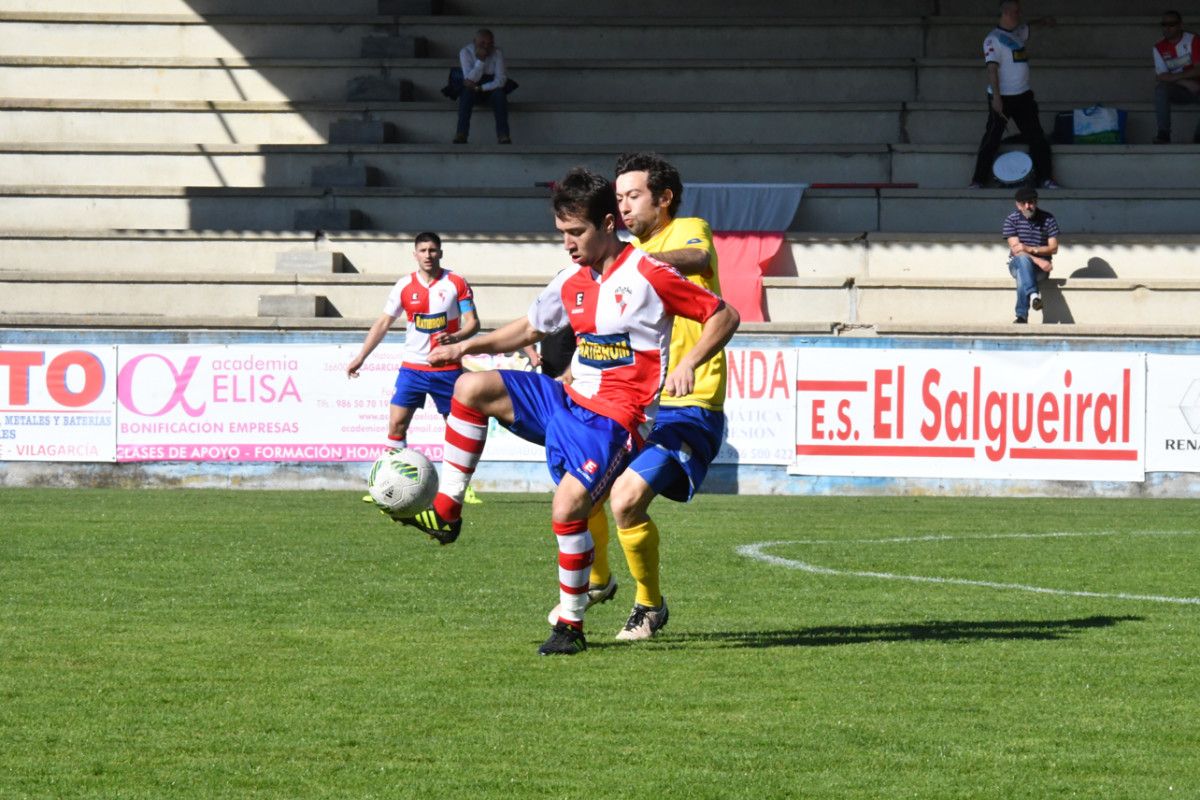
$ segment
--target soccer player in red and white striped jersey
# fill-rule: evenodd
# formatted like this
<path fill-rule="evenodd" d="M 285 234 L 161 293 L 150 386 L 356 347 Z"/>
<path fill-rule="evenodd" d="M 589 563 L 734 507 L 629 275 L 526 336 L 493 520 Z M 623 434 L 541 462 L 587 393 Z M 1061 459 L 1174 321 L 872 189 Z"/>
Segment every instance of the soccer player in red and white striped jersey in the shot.
<path fill-rule="evenodd" d="M 390 292 L 381 314 L 366 335 L 361 350 L 345 369 L 349 377 L 356 378 L 367 357 L 374 351 L 399 316 L 404 315 L 406 319 L 403 362 L 396 379 L 395 390 L 390 406 L 387 446 L 396 449 L 405 447 L 407 430 L 415 411 L 424 405 L 426 394 L 433 398 L 439 414 L 448 415 L 455 381 L 462 370 L 459 361 L 431 364 L 427 358 L 431 350 L 440 341 L 457 342 L 472 336 L 480 327 L 472 289 L 463 277 L 441 266 L 442 251 L 440 236 L 431 232 L 422 232 L 415 238 L 413 255 L 418 267 L 413 273 L 398 280 Z"/>
<path fill-rule="evenodd" d="M 550 513 L 559 551 L 560 614 L 539 654 L 571 654 L 587 648 L 582 626 L 594 547 L 586 523 L 593 504 L 600 502 L 652 428 L 660 388 L 680 397 L 693 390 L 696 368 L 722 349 L 732 336 L 739 321 L 737 313 L 714 294 L 689 281 L 672 268 L 622 241 L 616 236 L 617 209 L 611 183 L 595 173 L 576 168 L 556 186 L 553 202 L 556 226 L 576 267 L 564 270 L 540 292 L 526 316 L 484 336 L 435 348 L 429 355 L 430 363 L 451 363 L 468 354 L 516 351 L 569 324 L 578 342 L 569 387 L 541 374 L 504 370 L 464 374 L 456 384 L 447 433 L 439 492 L 433 508 L 405 521 L 444 542 L 455 540 L 461 527 L 462 500 L 485 444 L 488 417 L 493 417 L 522 438 L 545 445 L 547 464 L 557 485 Z M 702 323 L 696 344 L 667 373 L 670 332 L 676 314 Z"/>

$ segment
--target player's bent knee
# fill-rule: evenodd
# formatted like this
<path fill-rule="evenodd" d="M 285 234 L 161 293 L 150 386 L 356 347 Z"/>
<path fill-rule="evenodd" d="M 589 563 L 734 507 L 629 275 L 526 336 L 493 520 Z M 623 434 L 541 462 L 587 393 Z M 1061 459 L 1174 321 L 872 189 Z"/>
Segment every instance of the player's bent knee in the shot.
<path fill-rule="evenodd" d="M 487 372 L 471 373 L 467 372 L 461 375 L 455 383 L 453 397 L 461 403 L 474 407 L 481 403 L 495 398 L 505 392 L 502 379 L 494 372 Z"/>
<path fill-rule="evenodd" d="M 632 470 L 627 470 L 617 480 L 612 488 L 609 500 L 615 519 L 620 527 L 630 527 L 645 521 L 646 511 L 655 495 L 653 489 L 639 474 Z"/>

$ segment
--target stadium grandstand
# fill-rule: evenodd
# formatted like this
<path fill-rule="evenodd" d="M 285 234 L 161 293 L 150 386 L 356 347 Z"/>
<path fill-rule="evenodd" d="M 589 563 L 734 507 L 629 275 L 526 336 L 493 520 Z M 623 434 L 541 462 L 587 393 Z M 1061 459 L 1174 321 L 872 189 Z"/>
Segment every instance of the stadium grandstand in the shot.
<path fill-rule="evenodd" d="M 535 290 L 566 264 L 548 209 L 546 184 L 580 163 L 610 176 L 617 153 L 656 150 L 678 166 L 687 184 L 732 187 L 800 186 L 795 211 L 781 227 L 782 249 L 761 264 L 760 320 L 744 322 L 737 339 L 774 345 L 874 338 L 911 348 L 932 340 L 954 349 L 998 339 L 1052 350 L 1169 342 L 1186 350 L 1200 331 L 1200 144 L 1155 145 L 1152 50 L 1160 8 L 1114 0 L 1030 0 L 1026 16 L 1056 15 L 1059 24 L 1036 32 L 1034 87 L 1048 134 L 1060 113 L 1101 103 L 1127 111 L 1126 144 L 1054 144 L 1056 189 L 1042 190 L 1042 205 L 1056 215 L 1064 233 L 1041 313 L 1016 330 L 999 224 L 1012 209 L 1012 187 L 967 188 L 986 114 L 980 41 L 996 19 L 995 0 L 848 0 L 839 4 L 694 1 L 679 10 L 620 0 L 570 8 L 549 0 L 259 0 L 89 0 L 0 0 L 0 347 L 71 342 L 358 342 L 402 271 L 414 233 L 434 229 L 445 237 L 446 264 L 471 278 L 485 328 L 522 315 Z M 478 111 L 470 144 L 451 144 L 457 107 L 440 94 L 457 51 L 481 26 L 493 30 L 519 88 L 509 100 L 513 144 L 495 144 L 486 110 Z M 1177 141 L 1198 122 L 1195 105 L 1175 109 Z M 1200 6 L 1182 5 L 1184 19 L 1200 19 Z"/>

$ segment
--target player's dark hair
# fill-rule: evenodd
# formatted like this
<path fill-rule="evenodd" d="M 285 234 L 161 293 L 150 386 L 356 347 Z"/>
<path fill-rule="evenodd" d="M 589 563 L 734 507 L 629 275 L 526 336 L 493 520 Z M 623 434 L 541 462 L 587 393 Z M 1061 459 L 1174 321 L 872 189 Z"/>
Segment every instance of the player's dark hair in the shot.
<path fill-rule="evenodd" d="M 440 238 L 436 233 L 427 231 L 418 234 L 414 240 L 414 248 L 425 242 L 433 242 L 439 251 L 442 249 L 442 243 Z"/>
<path fill-rule="evenodd" d="M 680 175 L 676 168 L 656 153 L 650 152 L 635 152 L 618 155 L 614 176 L 619 176 L 628 172 L 643 171 L 647 172 L 647 185 L 656 203 L 661 197 L 664 190 L 671 189 L 673 197 L 667 212 L 672 219 L 676 216 L 683 194 L 683 188 Z"/>
<path fill-rule="evenodd" d="M 583 167 L 575 167 L 568 172 L 566 176 L 555 184 L 552 200 L 554 213 L 559 219 L 572 218 L 586 219 L 598 228 L 603 227 L 605 215 L 612 215 L 615 220 L 619 215 L 612 185 L 606 178 Z"/>
<path fill-rule="evenodd" d="M 1165 10 L 1161 16 L 1165 18 L 1172 18 L 1176 20 L 1180 23 L 1182 22 L 1182 17 L 1180 13 L 1176 10 Z"/>
<path fill-rule="evenodd" d="M 1012 6 L 1020 6 L 1020 0 L 1002 0 L 999 4 L 999 10 L 1001 14 L 1008 8 Z"/>

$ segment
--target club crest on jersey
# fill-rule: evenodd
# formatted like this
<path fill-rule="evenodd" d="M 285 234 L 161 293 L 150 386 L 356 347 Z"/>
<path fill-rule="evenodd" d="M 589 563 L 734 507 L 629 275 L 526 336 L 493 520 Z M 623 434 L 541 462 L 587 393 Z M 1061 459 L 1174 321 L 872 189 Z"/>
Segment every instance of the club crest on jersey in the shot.
<path fill-rule="evenodd" d="M 616 287 L 614 290 L 614 300 L 619 310 L 621 315 L 623 315 L 627 306 L 626 300 L 632 292 L 628 287 Z"/>
<path fill-rule="evenodd" d="M 592 333 L 580 333 L 577 337 L 577 357 L 581 364 L 602 370 L 634 364 L 634 353 L 627 333 L 601 335 Z"/>
<path fill-rule="evenodd" d="M 439 314 L 414 314 L 413 319 L 413 323 L 418 331 L 425 333 L 431 333 L 441 331 L 446 329 L 448 323 L 447 314 L 443 312 Z"/>

